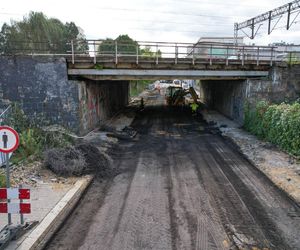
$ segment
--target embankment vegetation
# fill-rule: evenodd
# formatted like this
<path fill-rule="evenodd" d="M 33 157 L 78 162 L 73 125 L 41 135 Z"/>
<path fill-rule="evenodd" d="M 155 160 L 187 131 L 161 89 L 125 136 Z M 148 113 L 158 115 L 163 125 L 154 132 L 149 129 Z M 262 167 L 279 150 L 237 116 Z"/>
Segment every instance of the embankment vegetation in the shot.
<path fill-rule="evenodd" d="M 279 146 L 282 149 L 296 156 L 300 157 L 300 103 L 296 102 L 291 104 L 286 103 L 276 104 L 271 104 L 264 101 L 258 102 L 255 108 L 250 108 L 249 103 L 245 107 L 245 121 L 244 125 L 245 129 L 254 134 L 260 138 Z"/>
<path fill-rule="evenodd" d="M 51 129 L 51 127 L 46 127 L 38 126 L 36 121 L 27 117 L 22 109 L 16 104 L 14 104 L 11 109 L 8 117 L 4 120 L 5 124 L 13 127 L 19 134 L 20 139 L 20 143 L 19 147 L 13 155 L 12 160 L 15 163 L 26 160 L 30 160 L 41 159 L 44 151 L 50 148 L 62 148 L 70 145 L 73 143 L 73 139 L 67 133 L 63 133 L 59 131 Z"/>
<path fill-rule="evenodd" d="M 142 93 L 147 87 L 148 89 L 149 84 L 150 84 L 153 82 L 149 80 L 138 80 L 136 81 L 130 81 L 130 95 L 131 97 L 135 97 Z"/>
<path fill-rule="evenodd" d="M 0 174 L 0 188 L 2 188 L 6 187 L 6 182 L 5 175 L 4 174 Z"/>

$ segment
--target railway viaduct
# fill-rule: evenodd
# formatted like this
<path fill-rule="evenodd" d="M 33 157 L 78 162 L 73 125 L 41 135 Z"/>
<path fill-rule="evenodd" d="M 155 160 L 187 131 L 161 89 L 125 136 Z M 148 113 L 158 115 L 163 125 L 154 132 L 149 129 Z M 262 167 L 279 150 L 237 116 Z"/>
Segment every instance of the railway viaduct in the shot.
<path fill-rule="evenodd" d="M 72 50 L 71 54 L 62 55 L 0 56 L 0 85 L 1 107 L 4 108 L 12 102 L 19 102 L 26 113 L 33 118 L 52 124 L 60 124 L 80 134 L 84 134 L 96 127 L 127 105 L 129 98 L 129 81 L 144 79 L 152 80 L 163 79 L 200 79 L 201 101 L 242 124 L 243 120 L 243 108 L 246 102 L 254 104 L 259 100 L 267 100 L 279 102 L 289 99 L 298 99 L 300 91 L 300 67 L 296 64 L 276 60 L 274 48 L 270 47 L 250 47 L 232 48 L 227 45 L 220 45 L 226 54 L 217 54 L 212 53 L 214 44 L 204 45 L 208 52 L 198 52 L 190 45 L 181 45 L 177 43 L 171 46 L 176 49 L 174 53 L 166 52 L 167 56 L 162 55 L 144 56 L 137 53 L 133 54 L 119 53 L 117 46 L 114 52 L 99 54 L 77 54 Z M 185 47 L 182 53 L 181 47 Z"/>

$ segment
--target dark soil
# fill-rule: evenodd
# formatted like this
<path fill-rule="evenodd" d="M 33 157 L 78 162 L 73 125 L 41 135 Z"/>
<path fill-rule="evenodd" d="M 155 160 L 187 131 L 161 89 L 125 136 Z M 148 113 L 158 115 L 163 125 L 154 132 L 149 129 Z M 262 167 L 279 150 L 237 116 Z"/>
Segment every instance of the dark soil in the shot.
<path fill-rule="evenodd" d="M 218 134 L 218 129 L 212 124 L 207 124 L 199 117 L 192 117 L 188 111 L 183 109 L 170 109 L 163 107 L 146 107 L 144 111 L 137 116 L 132 125 L 139 135 L 132 141 L 121 140 L 119 151 L 114 150 L 114 165 L 123 170 L 118 176 L 101 182 L 95 180 L 77 207 L 45 249 L 153 249 L 157 250 L 196 249 L 214 250 L 219 249 L 278 249 L 283 250 L 300 249 L 300 228 L 298 216 L 300 212 L 299 207 L 275 186 L 259 171 L 246 160 L 240 153 Z M 76 150 L 81 150 L 91 170 L 100 173 L 111 173 L 110 164 L 106 164 L 94 148 L 84 144 Z"/>

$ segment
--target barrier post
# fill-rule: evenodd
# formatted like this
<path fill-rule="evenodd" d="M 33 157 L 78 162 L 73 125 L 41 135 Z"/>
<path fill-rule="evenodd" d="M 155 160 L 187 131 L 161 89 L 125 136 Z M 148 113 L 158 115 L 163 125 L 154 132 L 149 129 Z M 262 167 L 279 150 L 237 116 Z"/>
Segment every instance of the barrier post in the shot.
<path fill-rule="evenodd" d="M 9 153 L 5 153 L 6 159 L 6 186 L 8 190 L 10 187 L 10 170 L 9 157 Z M 11 215 L 12 214 L 8 213 L 8 225 L 11 225 L 12 224 Z M 10 200 L 11 199 L 7 199 L 7 206 L 9 206 Z"/>

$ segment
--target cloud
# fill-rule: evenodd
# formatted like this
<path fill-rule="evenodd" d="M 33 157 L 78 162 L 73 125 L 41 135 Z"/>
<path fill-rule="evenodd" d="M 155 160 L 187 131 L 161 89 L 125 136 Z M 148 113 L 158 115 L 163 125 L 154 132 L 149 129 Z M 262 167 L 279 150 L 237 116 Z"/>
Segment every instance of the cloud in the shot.
<path fill-rule="evenodd" d="M 201 36 L 233 36 L 233 22 L 241 22 L 286 3 L 286 1 L 280 0 L 267 0 L 263 1 L 255 0 L 230 0 L 226 1 L 216 0 L 162 0 L 112 0 L 108 1 L 100 0 L 90 0 L 86 2 L 75 0 L 62 1 L 60 0 L 45 0 L 41 1 L 37 0 L 9 0 L 4 6 L 0 7 L 0 25 L 11 20 L 9 19 L 21 20 L 23 15 L 28 14 L 29 11 L 41 11 L 50 17 L 56 17 L 64 22 L 73 21 L 85 31 L 86 37 L 94 39 L 110 37 L 114 38 L 121 34 L 127 34 L 136 40 L 153 41 L 168 41 L 195 42 Z M 246 40 L 248 42 L 252 42 L 265 44 L 275 41 L 285 40 L 289 42 L 299 43 L 299 24 L 295 24 L 289 32 L 283 29 L 275 30 L 273 36 L 267 36 L 266 28 L 265 24 L 254 41 Z M 278 27 L 283 26 L 285 19 L 284 17 Z"/>

